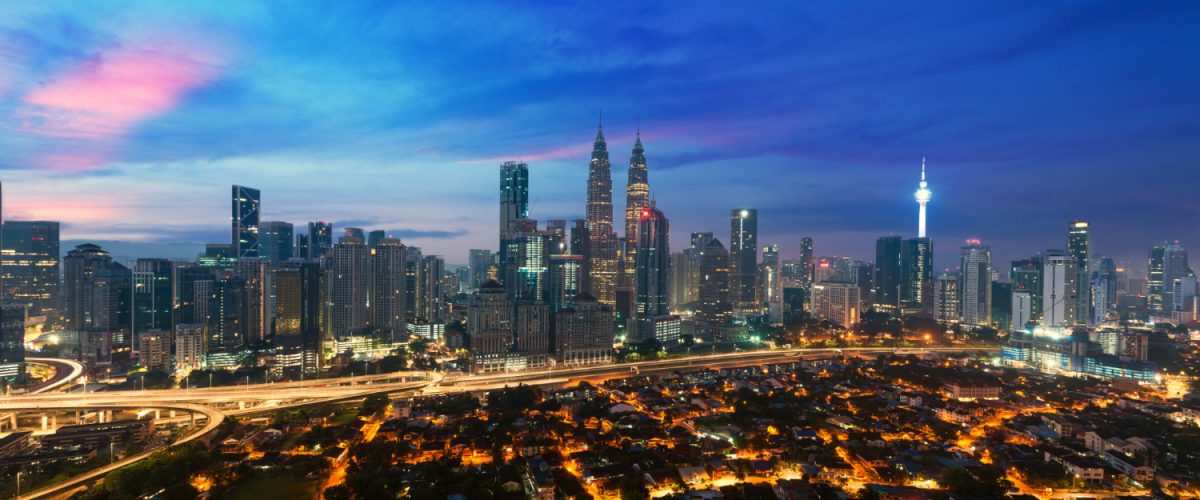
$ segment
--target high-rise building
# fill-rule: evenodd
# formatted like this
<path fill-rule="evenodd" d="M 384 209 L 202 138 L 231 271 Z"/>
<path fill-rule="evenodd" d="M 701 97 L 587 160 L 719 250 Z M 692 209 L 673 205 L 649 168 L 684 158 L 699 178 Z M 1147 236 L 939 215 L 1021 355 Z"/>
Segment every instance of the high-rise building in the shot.
<path fill-rule="evenodd" d="M 368 310 L 369 261 L 367 248 L 362 240 L 355 238 L 342 238 L 333 248 L 331 253 L 330 278 L 330 331 L 334 336 L 342 337 L 361 330 L 369 324 Z"/>
<path fill-rule="evenodd" d="M 1014 290 L 1012 294 L 1011 330 L 1016 331 L 1024 331 L 1033 320 L 1032 314 L 1033 310 L 1031 295 L 1029 291 L 1017 291 L 1014 284 Z"/>
<path fill-rule="evenodd" d="M 1177 242 L 1163 243 L 1152 245 L 1150 251 L 1149 266 L 1149 277 L 1147 281 L 1147 306 L 1152 311 L 1162 313 L 1169 313 L 1175 310 L 1175 299 L 1173 291 L 1177 280 L 1182 280 L 1185 276 L 1194 275 L 1189 266 L 1187 251 L 1182 245 Z"/>
<path fill-rule="evenodd" d="M 1117 294 L 1117 268 L 1112 258 L 1101 257 L 1093 259 L 1091 282 L 1090 280 L 1092 319 L 1093 323 L 1101 323 L 1107 320 L 1109 313 L 1115 309 Z"/>
<path fill-rule="evenodd" d="M 732 318 L 732 305 L 730 301 L 730 255 L 718 239 L 712 238 L 703 249 L 699 269 L 700 278 L 699 289 L 699 303 L 696 316 L 699 321 L 719 325 L 727 324 Z"/>
<path fill-rule="evenodd" d="M 645 340 L 653 337 L 655 318 L 669 315 L 668 298 L 670 293 L 669 270 L 670 262 L 669 239 L 669 222 L 662 212 L 651 203 L 641 209 L 636 231 L 637 235 L 635 286 L 635 305 L 632 338 Z"/>
<path fill-rule="evenodd" d="M 503 371 L 508 365 L 508 355 L 515 350 L 514 329 L 514 307 L 513 302 L 503 285 L 496 281 L 490 280 L 481 285 L 479 290 L 470 297 L 467 309 L 468 313 L 467 326 L 470 342 L 470 348 L 474 372 Z"/>
<path fill-rule="evenodd" d="M 26 305 L 19 303 L 0 303 L 0 379 L 10 381 L 24 375 L 25 369 L 24 332 L 26 317 Z"/>
<path fill-rule="evenodd" d="M 500 202 L 499 233 L 501 241 L 506 240 L 514 229 L 513 224 L 516 220 L 528 218 L 529 214 L 529 172 L 527 163 L 508 161 L 501 164 L 500 179 Z"/>
<path fill-rule="evenodd" d="M 304 240 L 306 246 L 296 255 L 311 261 L 316 261 L 331 251 L 333 244 L 333 225 L 322 221 L 308 222 L 308 232 Z"/>
<path fill-rule="evenodd" d="M 700 272 L 703 250 L 713 238 L 713 232 L 693 232 L 690 236 L 690 245 L 686 252 L 688 260 L 688 269 L 686 297 L 686 301 L 690 303 L 699 301 L 699 293 L 702 273 Z"/>
<path fill-rule="evenodd" d="M 154 330 L 164 332 L 169 336 L 173 328 L 173 287 L 174 265 L 166 259 L 144 258 L 136 260 L 132 276 L 132 301 L 131 305 L 132 323 L 131 336 L 136 343 L 141 340 L 141 333 Z M 134 345 L 135 349 L 140 349 L 141 345 Z"/>
<path fill-rule="evenodd" d="M 487 278 L 487 269 L 493 262 L 493 255 L 491 251 L 486 249 L 469 249 L 468 276 L 468 288 L 473 290 L 478 289 Z"/>
<path fill-rule="evenodd" d="M 901 279 L 900 298 L 902 313 L 909 315 L 932 316 L 933 245 L 931 239 L 926 237 L 920 237 L 906 240 L 901 250 Z"/>
<path fill-rule="evenodd" d="M 1088 325 L 1090 317 L 1090 290 L 1091 234 L 1089 224 L 1086 220 L 1073 220 L 1068 225 L 1067 254 L 1072 260 L 1073 273 L 1066 277 L 1066 312 L 1068 324 L 1073 325 Z"/>
<path fill-rule="evenodd" d="M 260 255 L 269 261 L 275 263 L 287 261 L 293 257 L 295 248 L 294 227 L 292 223 L 281 221 L 268 221 L 262 223 L 261 232 L 259 243 Z"/>
<path fill-rule="evenodd" d="M 586 225 L 589 239 L 586 257 L 587 257 L 589 278 L 588 283 L 591 294 L 602 303 L 611 307 L 616 303 L 615 291 L 617 278 L 617 257 L 616 236 L 613 230 L 613 216 L 611 167 L 605 139 L 600 127 L 596 136 L 590 162 L 587 188 Z"/>
<path fill-rule="evenodd" d="M 207 326 L 203 324 L 177 324 L 175 330 L 175 371 L 184 377 L 189 372 L 203 367 L 207 350 Z"/>
<path fill-rule="evenodd" d="M 173 368 L 171 364 L 171 332 L 162 330 L 147 330 L 139 333 L 137 339 L 139 364 L 150 371 L 170 372 Z"/>
<path fill-rule="evenodd" d="M 1030 316 L 1027 321 L 1040 321 L 1043 305 L 1042 295 L 1044 291 L 1042 274 L 1044 267 L 1043 256 L 1037 255 L 1027 259 L 1012 261 L 1011 266 L 1010 277 L 1013 287 L 1014 293 L 1024 292 L 1029 294 L 1030 306 Z M 1014 317 L 1014 321 L 1018 318 Z"/>
<path fill-rule="evenodd" d="M 917 237 L 923 239 L 927 237 L 926 232 L 926 206 L 931 197 L 932 193 L 928 188 L 928 184 L 926 180 L 925 167 L 925 159 L 922 157 L 922 162 L 921 179 L 919 183 L 919 187 L 914 196 L 919 206 L 919 214 L 918 233 Z"/>
<path fill-rule="evenodd" d="M 232 185 L 232 233 L 231 244 L 236 258 L 257 257 L 260 252 L 260 220 L 261 194 L 259 190 L 237 185 Z"/>
<path fill-rule="evenodd" d="M 172 291 L 171 296 L 173 311 L 172 324 L 176 325 L 185 324 L 207 324 L 207 318 L 197 315 L 197 300 L 203 302 L 208 298 L 202 294 L 197 294 L 196 282 L 205 282 L 211 284 L 214 279 L 214 274 L 211 268 L 192 263 L 178 263 L 172 263 Z"/>
<path fill-rule="evenodd" d="M 1045 258 L 1042 277 L 1043 281 L 1043 300 L 1041 316 L 1041 325 L 1049 327 L 1061 327 L 1069 325 L 1066 314 L 1067 295 L 1066 282 L 1070 273 L 1073 273 L 1073 260 L 1061 250 L 1048 250 Z"/>
<path fill-rule="evenodd" d="M 827 256 L 818 258 L 815 267 L 814 281 L 818 283 L 825 282 L 854 282 L 852 275 L 854 266 L 854 262 L 852 258 L 847 256 Z"/>
<path fill-rule="evenodd" d="M 130 324 L 130 304 L 132 284 L 132 274 L 128 268 L 114 261 L 106 251 L 94 244 L 81 244 L 69 252 L 63 260 L 63 309 L 64 331 L 75 344 L 71 346 L 87 363 L 107 363 L 110 359 L 112 347 L 116 344 L 123 344 Z"/>
<path fill-rule="evenodd" d="M 645 155 L 639 132 L 631 156 L 629 166 L 626 196 L 625 219 L 625 246 L 627 250 L 624 255 L 626 272 L 624 279 L 630 286 L 635 286 L 633 282 L 636 272 L 636 253 L 639 247 L 638 242 L 640 219 L 645 208 L 650 205 L 649 196 L 648 169 Z"/>
<path fill-rule="evenodd" d="M 676 252 L 671 255 L 669 276 L 670 286 L 669 307 L 673 309 L 678 308 L 692 301 L 689 294 L 689 289 L 690 283 L 689 278 L 692 267 L 687 252 Z"/>
<path fill-rule="evenodd" d="M 992 292 L 992 272 L 990 246 L 982 245 L 979 240 L 968 240 L 966 246 L 962 247 L 961 262 L 961 282 L 959 288 L 959 292 L 961 299 L 961 319 L 964 324 L 979 326 L 990 326 L 991 322 Z"/>
<path fill-rule="evenodd" d="M 262 259 L 248 259 L 237 262 L 234 268 L 234 277 L 238 278 L 243 281 L 245 293 L 242 313 L 243 342 L 250 344 L 264 342 L 270 334 L 274 310 L 272 302 L 273 296 L 273 286 L 271 282 L 273 275 L 270 263 Z"/>
<path fill-rule="evenodd" d="M 0 284 L 3 288 L 0 295 L 5 300 L 26 305 L 29 316 L 52 315 L 57 314 L 58 309 L 60 274 L 59 276 L 60 256 L 59 223 L 52 221 L 3 221 L 3 236 L 0 272 Z"/>
<path fill-rule="evenodd" d="M 582 287 L 582 270 L 584 266 L 584 260 L 582 255 L 559 254 L 561 255 L 551 255 L 548 260 L 549 266 L 549 279 L 546 299 L 552 314 L 571 307 L 575 297 L 585 290 Z"/>
<path fill-rule="evenodd" d="M 757 239 L 758 229 L 756 209 L 739 208 L 731 210 L 730 263 L 730 287 L 733 304 L 738 312 L 753 312 L 757 307 L 755 296 L 757 289 L 756 275 L 757 267 Z"/>
<path fill-rule="evenodd" d="M 213 350 L 227 349 L 235 349 L 243 346 L 247 342 L 246 328 L 248 308 L 247 289 L 246 280 L 236 277 L 231 273 L 219 277 L 213 284 L 212 295 L 209 312 L 208 347 Z"/>
<path fill-rule="evenodd" d="M 815 267 L 813 239 L 810 237 L 802 237 L 800 243 L 800 250 L 799 263 L 802 270 L 802 273 L 797 284 L 799 288 L 809 291 L 814 280 L 815 271 Z"/>
<path fill-rule="evenodd" d="M 780 254 L 779 245 L 765 245 L 762 250 L 762 261 L 759 265 L 758 273 L 759 293 L 759 301 L 765 306 L 770 322 L 774 324 L 782 322 L 783 281 L 782 274 L 782 262 Z"/>
<path fill-rule="evenodd" d="M 612 310 L 601 304 L 585 292 L 573 298 L 571 307 L 560 311 L 554 315 L 555 325 L 556 354 L 560 363 L 566 366 L 573 366 L 606 363 L 611 362 L 614 336 L 614 323 Z"/>
<path fill-rule="evenodd" d="M 369 300 L 372 326 L 390 334 L 393 341 L 404 334 L 407 324 L 406 311 L 407 257 L 406 246 L 397 238 L 386 238 L 376 244 L 375 248 L 370 250 L 371 283 Z"/>
<path fill-rule="evenodd" d="M 811 312 L 815 318 L 830 321 L 849 328 L 858 322 L 861 302 L 860 289 L 855 283 L 827 282 L 813 284 Z"/>
<path fill-rule="evenodd" d="M 962 300 L 960 291 L 961 279 L 959 273 L 943 272 L 934 279 L 933 290 L 934 313 L 933 318 L 938 321 L 947 322 L 959 322 L 962 318 Z"/>
<path fill-rule="evenodd" d="M 443 324 L 446 320 L 446 298 L 444 282 L 442 278 L 445 273 L 445 264 L 442 257 L 435 255 L 422 256 L 418 253 L 415 261 L 412 256 L 413 247 L 409 247 L 409 266 L 415 266 L 415 289 L 413 314 L 409 315 L 410 323 L 425 324 Z"/>
<path fill-rule="evenodd" d="M 289 262 L 274 273 L 275 302 L 273 342 L 292 345 L 299 344 L 303 352 L 304 359 L 303 368 L 306 373 L 314 373 L 317 368 L 317 360 L 321 346 L 321 273 L 320 264 L 313 262 Z M 299 342 L 288 342 L 284 340 L 294 338 Z"/>
<path fill-rule="evenodd" d="M 883 310 L 898 311 L 901 283 L 901 258 L 903 242 L 901 237 L 892 235 L 879 238 L 876 244 L 876 252 L 874 290 L 875 306 Z"/>
<path fill-rule="evenodd" d="M 377 248 L 379 244 L 387 238 L 386 231 L 382 230 L 373 230 L 367 233 L 367 243 L 368 249 L 373 249 Z"/>
<path fill-rule="evenodd" d="M 358 240 L 366 244 L 366 239 L 365 232 L 362 228 L 354 227 L 344 227 L 343 230 L 343 234 L 342 238 L 350 238 Z"/>

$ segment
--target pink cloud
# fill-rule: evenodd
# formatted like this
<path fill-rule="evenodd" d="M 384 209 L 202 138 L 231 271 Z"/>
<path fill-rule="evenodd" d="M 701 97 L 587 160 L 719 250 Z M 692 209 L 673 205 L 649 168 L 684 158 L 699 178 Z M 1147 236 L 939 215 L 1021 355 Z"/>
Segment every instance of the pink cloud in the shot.
<path fill-rule="evenodd" d="M 27 94 L 24 102 L 34 108 L 27 110 L 38 119 L 25 121 L 27 130 L 44 135 L 72 137 L 107 137 L 122 134 L 142 120 L 171 110 L 187 91 L 206 83 L 216 76 L 218 68 L 212 54 L 187 53 L 173 50 L 122 46 L 69 68 L 46 85 Z"/>

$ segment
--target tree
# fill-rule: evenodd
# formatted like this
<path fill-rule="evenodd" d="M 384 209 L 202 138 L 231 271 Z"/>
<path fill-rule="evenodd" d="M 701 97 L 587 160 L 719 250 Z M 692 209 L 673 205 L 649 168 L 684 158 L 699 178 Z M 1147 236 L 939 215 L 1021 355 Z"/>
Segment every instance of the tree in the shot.
<path fill-rule="evenodd" d="M 645 500 L 649 499 L 649 491 L 645 486 L 642 479 L 637 476 L 631 476 L 623 479 L 619 485 L 619 495 L 622 500 Z"/>

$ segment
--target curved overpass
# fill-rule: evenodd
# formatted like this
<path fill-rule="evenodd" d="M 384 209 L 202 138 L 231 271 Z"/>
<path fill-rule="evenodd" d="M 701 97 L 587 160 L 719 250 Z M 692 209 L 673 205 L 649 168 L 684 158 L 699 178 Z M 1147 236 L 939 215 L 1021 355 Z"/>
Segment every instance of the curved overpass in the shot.
<path fill-rule="evenodd" d="M 77 490 L 88 485 L 112 471 L 145 459 L 162 448 L 161 447 L 151 449 L 79 475 L 57 484 L 47 486 L 20 496 L 16 499 L 56 498 L 65 497 Z M 154 405 L 132 405 L 124 402 L 123 404 L 90 404 L 86 406 L 91 409 L 138 409 L 147 407 L 172 410 L 193 412 L 203 414 L 207 420 L 206 426 L 189 434 L 174 444 L 183 444 L 205 436 L 215 431 L 225 419 L 224 413 L 202 405 L 186 404 Z M 73 410 L 81 408 L 76 403 L 58 403 L 50 402 L 31 405 L 6 402 L 0 404 L 0 410 Z"/>
<path fill-rule="evenodd" d="M 55 375 L 48 380 L 31 389 L 27 394 L 37 394 L 56 390 L 63 387 L 69 386 L 83 376 L 84 369 L 84 365 L 76 361 L 72 360 L 57 358 L 26 357 L 26 363 L 46 365 L 55 368 Z"/>

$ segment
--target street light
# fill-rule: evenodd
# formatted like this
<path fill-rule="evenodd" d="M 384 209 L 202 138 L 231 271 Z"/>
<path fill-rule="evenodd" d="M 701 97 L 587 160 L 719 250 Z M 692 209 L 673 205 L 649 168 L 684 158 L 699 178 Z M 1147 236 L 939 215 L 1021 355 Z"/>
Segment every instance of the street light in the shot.
<path fill-rule="evenodd" d="M 17 471 L 16 476 L 16 497 L 20 497 L 21 480 L 21 476 L 22 472 L 21 471 Z"/>

